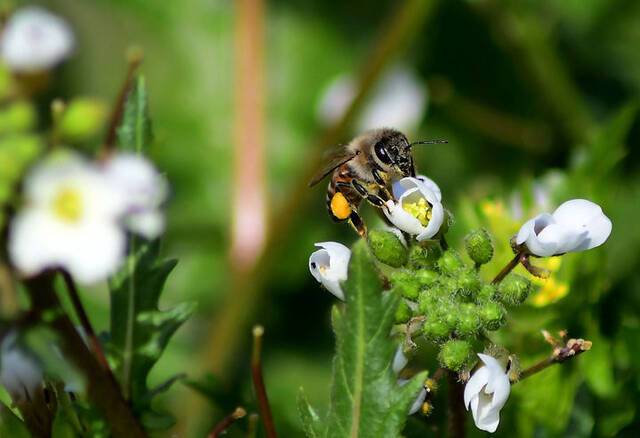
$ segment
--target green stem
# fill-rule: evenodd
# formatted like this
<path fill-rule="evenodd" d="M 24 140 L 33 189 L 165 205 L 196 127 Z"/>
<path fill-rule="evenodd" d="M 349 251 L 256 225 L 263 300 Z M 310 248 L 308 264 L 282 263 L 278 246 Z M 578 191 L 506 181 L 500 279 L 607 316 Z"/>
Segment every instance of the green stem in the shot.
<path fill-rule="evenodd" d="M 495 277 L 490 284 L 499 284 L 516 266 L 520 263 L 522 258 L 525 257 L 525 254 L 519 251 L 514 257 Z"/>

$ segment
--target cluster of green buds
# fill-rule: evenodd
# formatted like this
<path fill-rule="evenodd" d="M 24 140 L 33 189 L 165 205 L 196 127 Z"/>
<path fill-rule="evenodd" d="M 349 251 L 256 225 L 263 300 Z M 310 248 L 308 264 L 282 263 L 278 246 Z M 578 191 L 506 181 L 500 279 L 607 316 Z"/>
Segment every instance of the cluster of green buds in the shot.
<path fill-rule="evenodd" d="M 475 361 L 473 342 L 485 333 L 499 329 L 505 322 L 506 306 L 518 305 L 525 301 L 531 290 L 531 281 L 521 276 L 511 273 L 498 286 L 487 282 L 480 276 L 480 267 L 490 261 L 493 255 L 492 238 L 485 229 L 471 231 L 465 238 L 466 251 L 472 263 L 466 262 L 457 251 L 450 249 L 444 250 L 439 240 L 415 242 L 408 248 L 393 232 L 373 230 L 369 234 L 369 245 L 377 260 L 389 267 L 383 270 L 388 277 L 391 290 L 401 295 L 402 300 L 396 314 L 396 322 L 403 325 L 409 338 L 421 336 L 439 348 L 439 361 L 443 367 L 459 372 L 469 368 Z"/>

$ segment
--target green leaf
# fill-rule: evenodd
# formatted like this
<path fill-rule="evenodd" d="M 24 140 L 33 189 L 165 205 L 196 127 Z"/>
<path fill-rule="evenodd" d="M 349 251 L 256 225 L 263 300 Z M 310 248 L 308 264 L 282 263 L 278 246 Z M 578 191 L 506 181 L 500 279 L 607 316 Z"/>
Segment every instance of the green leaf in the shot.
<path fill-rule="evenodd" d="M 157 388 L 149 389 L 146 382 L 150 371 L 161 356 L 171 337 L 175 332 L 189 317 L 195 309 L 194 303 L 183 303 L 169 310 L 159 310 L 158 305 L 160 296 L 168 276 L 176 264 L 176 260 L 159 260 L 159 242 L 144 243 L 132 238 L 131 245 L 131 253 L 123 270 L 110 280 L 111 315 L 110 358 L 114 364 L 116 374 L 119 378 L 126 398 L 132 401 L 135 411 L 149 416 L 153 416 L 149 411 L 153 397 L 174 382 L 175 378 Z"/>
<path fill-rule="evenodd" d="M 124 111 L 121 124 L 117 130 L 117 138 L 118 144 L 121 150 L 139 153 L 151 144 L 152 136 L 151 122 L 149 116 L 148 101 L 145 78 L 141 75 L 135 78 L 125 104 Z"/>
<path fill-rule="evenodd" d="M 300 388 L 298 399 L 298 408 L 299 414 L 303 427 L 303 429 L 306 435 L 311 438 L 319 438 L 321 435 L 321 424 L 320 417 L 309 403 L 302 388 Z"/>
<path fill-rule="evenodd" d="M 317 436 L 334 437 L 396 437 L 400 435 L 406 420 L 409 407 L 419 392 L 426 373 L 420 373 L 404 386 L 399 386 L 391 367 L 392 358 L 396 347 L 389 334 L 394 321 L 394 316 L 400 298 L 397 294 L 383 293 L 373 260 L 364 241 L 360 241 L 354 246 L 350 263 L 348 281 L 343 285 L 346 298 L 346 306 L 334 306 L 332 313 L 333 326 L 336 337 L 336 354 L 334 359 L 331 403 L 327 417 L 324 422 L 326 428 Z M 301 411 L 303 422 L 312 425 L 308 420 L 313 417 L 311 408 L 302 401 Z M 307 426 L 307 431 L 313 433 L 318 430 L 312 426 Z"/>
<path fill-rule="evenodd" d="M 0 436 L 4 437 L 21 438 L 29 438 L 31 435 L 22 421 L 4 404 L 0 404 Z"/>

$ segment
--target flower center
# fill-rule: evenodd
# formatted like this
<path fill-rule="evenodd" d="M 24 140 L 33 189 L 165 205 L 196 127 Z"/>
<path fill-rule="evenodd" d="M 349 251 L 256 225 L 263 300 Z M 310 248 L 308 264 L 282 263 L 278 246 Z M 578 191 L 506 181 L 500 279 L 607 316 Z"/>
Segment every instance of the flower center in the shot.
<path fill-rule="evenodd" d="M 415 217 L 423 226 L 427 226 L 432 217 L 432 209 L 431 205 L 427 202 L 425 198 L 421 198 L 416 202 L 406 202 L 402 204 L 402 208 L 408 213 Z"/>
<path fill-rule="evenodd" d="M 66 187 L 58 191 L 52 203 L 52 208 L 57 218 L 65 222 L 73 223 L 79 221 L 83 212 L 83 208 L 81 196 L 78 190 Z"/>

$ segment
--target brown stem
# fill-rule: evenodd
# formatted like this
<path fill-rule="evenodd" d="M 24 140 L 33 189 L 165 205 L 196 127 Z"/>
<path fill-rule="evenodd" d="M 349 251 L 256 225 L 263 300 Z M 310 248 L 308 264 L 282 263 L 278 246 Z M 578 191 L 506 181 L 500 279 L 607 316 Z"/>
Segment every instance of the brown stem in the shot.
<path fill-rule="evenodd" d="M 592 342 L 581 339 L 569 339 L 564 346 L 556 346 L 556 347 L 551 355 L 521 372 L 518 381 L 525 379 L 541 371 L 554 364 L 564 362 L 586 351 L 591 350 Z"/>
<path fill-rule="evenodd" d="M 217 438 L 223 433 L 236 421 L 246 416 L 246 412 L 244 408 L 238 406 L 234 411 L 225 417 L 218 423 L 215 426 L 208 436 L 208 438 Z"/>
<path fill-rule="evenodd" d="M 70 298 L 76 314 L 84 331 L 88 338 L 92 349 L 97 359 L 105 371 L 111 374 L 111 370 L 101 345 L 82 303 L 76 286 L 70 274 L 66 271 L 62 270 L 61 273 L 63 278 Z"/>
<path fill-rule="evenodd" d="M 103 145 L 102 144 L 101 156 L 108 156 L 114 149 L 116 140 L 117 130 L 123 116 L 127 95 L 132 84 L 136 72 L 143 59 L 142 52 L 138 49 L 132 49 L 128 56 L 128 68 L 125 80 L 119 92 L 113 109 Z"/>
<path fill-rule="evenodd" d="M 53 281 L 55 273 L 47 272 L 25 281 L 25 285 L 35 311 L 48 316 L 45 322 L 59 336 L 62 352 L 86 377 L 88 397 L 105 418 L 109 425 L 114 436 L 126 438 L 143 438 L 147 436 L 131 409 L 122 396 L 116 382 L 112 380 L 89 350 L 62 307 L 56 294 Z"/>
<path fill-rule="evenodd" d="M 525 257 L 525 254 L 519 251 L 514 257 L 495 277 L 490 284 L 498 284 L 520 263 L 522 258 Z"/>
<path fill-rule="evenodd" d="M 261 326 L 255 326 L 253 329 L 253 345 L 251 363 L 252 377 L 260 412 L 265 429 L 266 434 L 268 438 L 277 438 L 271 410 L 263 379 L 261 358 L 262 340 L 265 329 Z"/>
<path fill-rule="evenodd" d="M 449 371 L 448 374 L 449 392 L 448 421 L 448 438 L 465 438 L 465 422 L 464 391 L 464 386 L 458 380 L 456 373 Z"/>

